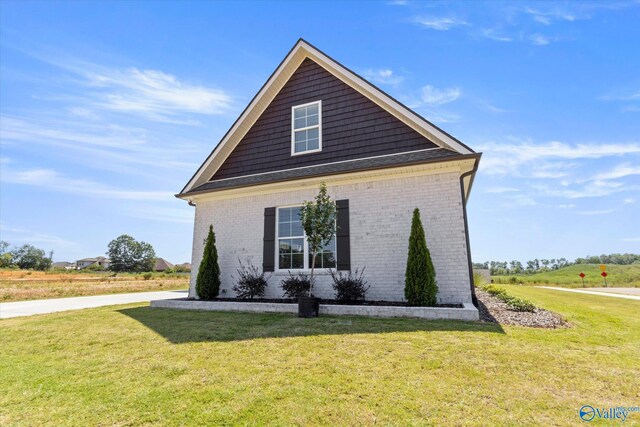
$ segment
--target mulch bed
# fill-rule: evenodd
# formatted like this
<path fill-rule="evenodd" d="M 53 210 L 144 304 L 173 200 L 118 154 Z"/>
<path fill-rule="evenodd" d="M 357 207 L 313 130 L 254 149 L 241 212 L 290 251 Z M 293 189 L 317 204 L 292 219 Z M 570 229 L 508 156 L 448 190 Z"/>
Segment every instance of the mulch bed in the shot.
<path fill-rule="evenodd" d="M 476 288 L 475 292 L 478 299 L 480 319 L 480 321 L 511 325 L 540 328 L 565 328 L 571 325 L 556 313 L 539 308 L 537 308 L 532 312 L 520 312 L 511 310 L 507 304 L 488 293 Z"/>
<path fill-rule="evenodd" d="M 348 302 L 325 299 L 321 299 L 319 304 L 334 305 L 351 305 L 374 306 L 393 306 L 408 307 L 409 305 L 404 302 L 382 301 L 356 301 Z M 241 302 L 264 303 L 293 303 L 297 304 L 297 299 L 275 299 L 260 298 L 250 299 L 228 298 L 217 298 L 209 301 L 228 302 Z M 442 308 L 463 308 L 462 304 L 440 304 L 435 307 Z M 194 298 L 182 298 L 179 300 L 191 300 Z"/>

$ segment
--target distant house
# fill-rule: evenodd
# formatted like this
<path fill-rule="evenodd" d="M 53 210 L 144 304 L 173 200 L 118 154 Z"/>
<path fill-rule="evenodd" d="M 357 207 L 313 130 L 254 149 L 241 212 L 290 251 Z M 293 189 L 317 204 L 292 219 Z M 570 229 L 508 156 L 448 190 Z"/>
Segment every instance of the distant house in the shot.
<path fill-rule="evenodd" d="M 187 271 L 191 271 L 191 263 L 187 262 L 184 263 L 176 265 L 176 267 L 178 267 L 182 269 Z"/>
<path fill-rule="evenodd" d="M 51 268 L 54 269 L 62 269 L 71 270 L 76 268 L 76 263 L 68 262 L 56 262 L 52 264 Z"/>
<path fill-rule="evenodd" d="M 156 261 L 154 269 L 156 271 L 163 271 L 174 268 L 174 265 L 171 263 L 162 258 L 156 258 Z"/>
<path fill-rule="evenodd" d="M 100 266 L 104 268 L 104 269 L 108 269 L 110 265 L 110 259 L 100 256 L 93 258 L 87 258 L 76 261 L 76 269 L 82 269 L 86 268 L 90 266 Z"/>

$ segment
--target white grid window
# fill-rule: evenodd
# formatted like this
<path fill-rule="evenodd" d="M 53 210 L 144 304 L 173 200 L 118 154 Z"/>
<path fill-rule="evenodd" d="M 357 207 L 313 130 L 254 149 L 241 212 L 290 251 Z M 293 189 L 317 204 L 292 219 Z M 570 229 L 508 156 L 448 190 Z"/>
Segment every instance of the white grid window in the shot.
<path fill-rule="evenodd" d="M 322 104 L 320 100 L 314 102 L 292 107 L 292 140 L 291 155 L 297 155 L 321 151 L 322 147 L 322 131 L 321 127 L 322 117 Z"/>
<path fill-rule="evenodd" d="M 301 207 L 298 206 L 294 207 L 288 207 L 278 208 L 277 213 L 277 242 L 278 246 L 277 263 L 277 269 L 282 270 L 306 270 L 311 268 L 312 260 L 312 255 L 309 250 L 305 234 L 299 217 L 300 213 Z M 335 238 L 319 252 L 316 257 L 315 267 L 323 269 L 336 267 L 336 245 Z"/>

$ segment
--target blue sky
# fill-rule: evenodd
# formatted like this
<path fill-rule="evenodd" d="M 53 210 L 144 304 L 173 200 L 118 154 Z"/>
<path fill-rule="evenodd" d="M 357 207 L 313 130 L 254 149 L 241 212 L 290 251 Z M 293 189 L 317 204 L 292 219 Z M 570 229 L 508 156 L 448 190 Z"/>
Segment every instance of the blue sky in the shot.
<path fill-rule="evenodd" d="M 30 243 L 55 252 L 53 260 L 71 260 L 104 254 L 109 240 L 125 232 L 154 245 L 157 255 L 174 262 L 190 261 L 193 209 L 174 197 L 300 36 L 382 88 L 484 155 L 468 205 L 473 261 L 567 257 L 614 252 L 640 252 L 640 2 L 420 3 L 410 1 L 293 3 L 241 2 L 54 2 L 3 1 L 0 5 L 0 237 L 14 244 Z"/>

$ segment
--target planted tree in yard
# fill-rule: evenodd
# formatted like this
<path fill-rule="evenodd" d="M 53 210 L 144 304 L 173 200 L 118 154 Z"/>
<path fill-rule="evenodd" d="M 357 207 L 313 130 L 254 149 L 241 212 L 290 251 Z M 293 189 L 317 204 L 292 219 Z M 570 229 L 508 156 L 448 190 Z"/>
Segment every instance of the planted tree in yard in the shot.
<path fill-rule="evenodd" d="M 218 263 L 218 256 L 217 249 L 215 245 L 215 234 L 211 224 L 209 230 L 205 243 L 203 257 L 199 267 L 198 274 L 196 280 L 196 292 L 199 298 L 205 300 L 210 300 L 215 299 L 218 295 L 220 287 L 220 269 Z"/>
<path fill-rule="evenodd" d="M 435 271 L 427 245 L 424 231 L 420 217 L 420 213 L 417 207 L 413 212 L 410 238 L 409 239 L 409 249 L 405 277 L 405 297 L 409 304 L 413 306 L 435 306 L 437 302 L 437 287 Z"/>
<path fill-rule="evenodd" d="M 328 195 L 325 183 L 322 183 L 314 201 L 309 202 L 305 201 L 301 209 L 300 214 L 301 223 L 306 235 L 309 251 L 312 255 L 311 262 L 311 285 L 309 289 L 309 296 L 312 296 L 313 282 L 313 277 L 316 258 L 319 251 L 331 242 L 336 232 L 336 204 Z"/>
<path fill-rule="evenodd" d="M 126 235 L 122 235 L 108 243 L 108 254 L 110 261 L 110 270 L 118 272 L 140 272 L 153 271 L 156 257 L 153 247 L 148 243 L 142 241 L 138 242 L 132 236 Z"/>

